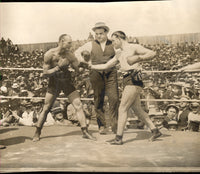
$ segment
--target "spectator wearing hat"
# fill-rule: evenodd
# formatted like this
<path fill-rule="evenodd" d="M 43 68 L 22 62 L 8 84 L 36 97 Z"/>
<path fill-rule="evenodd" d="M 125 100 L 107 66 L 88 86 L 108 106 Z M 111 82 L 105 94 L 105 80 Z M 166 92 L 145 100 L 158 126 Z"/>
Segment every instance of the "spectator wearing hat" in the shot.
<path fill-rule="evenodd" d="M 18 83 L 13 83 L 12 87 L 12 91 L 11 96 L 19 96 L 20 91 L 20 87 L 19 87 Z"/>
<path fill-rule="evenodd" d="M 3 98 L 3 96 L 8 96 L 8 91 L 6 86 L 1 86 L 0 90 L 0 94 Z M 9 101 L 7 99 L 1 98 L 0 101 L 0 103 L 3 103 Z"/>
<path fill-rule="evenodd" d="M 35 125 L 33 123 L 33 112 L 30 110 L 32 110 L 31 105 L 31 103 L 26 100 L 23 100 L 21 103 L 23 111 L 22 114 L 18 114 L 20 113 L 16 110 L 13 110 L 12 113 L 12 115 L 15 119 L 17 124 L 23 126 L 31 126 Z"/>
<path fill-rule="evenodd" d="M 2 114 L 2 117 L 0 121 L 0 126 L 9 126 L 12 122 L 13 124 L 13 120 L 14 121 L 11 113 L 8 109 L 8 111 Z"/>
<path fill-rule="evenodd" d="M 15 110 L 13 113 L 14 118 L 16 119 L 19 125 L 30 126 L 34 126 L 33 117 L 33 112 L 34 114 L 32 107 L 32 105 L 30 101 L 26 101 L 26 103 L 24 103 L 24 107 L 27 109 L 23 112 L 22 117 L 18 116 L 17 112 Z"/>
<path fill-rule="evenodd" d="M 191 102 L 190 107 L 192 111 L 189 113 L 188 118 L 188 128 L 191 132 L 192 131 L 198 132 L 199 130 L 200 123 L 200 119 L 199 106 L 200 106 L 199 103 L 195 102 L 193 103 L 192 104 Z"/>
<path fill-rule="evenodd" d="M 181 102 L 179 104 L 179 112 L 177 117 L 178 125 L 178 130 L 182 130 L 182 131 L 187 129 L 188 123 L 188 116 L 190 112 L 189 105 L 190 104 L 186 101 L 189 101 L 189 97 L 187 96 L 182 96 L 180 100 Z"/>
<path fill-rule="evenodd" d="M 169 130 L 173 129 L 177 129 L 178 125 L 177 121 L 176 119 L 179 112 L 179 108 L 175 105 L 173 104 L 171 104 L 167 106 L 165 110 L 166 111 L 166 115 L 162 123 L 163 127 L 169 129 Z"/>
<path fill-rule="evenodd" d="M 6 86 L 1 86 L 0 90 L 0 94 L 4 96 L 7 96 L 8 94 L 8 90 Z"/>
<path fill-rule="evenodd" d="M 55 124 L 60 125 L 72 125 L 72 122 L 64 118 L 63 110 L 62 109 L 59 101 L 57 100 L 56 100 L 53 105 L 51 111 L 52 114 L 55 120 Z M 77 121 L 78 123 L 78 118 Z"/>
<path fill-rule="evenodd" d="M 43 104 L 44 103 L 42 99 L 34 99 L 33 97 L 32 101 L 34 114 L 33 112 L 33 123 L 36 124 L 38 120 L 38 118 L 41 112 L 42 112 L 42 108 Z M 44 121 L 44 126 L 50 126 L 55 124 L 55 119 L 54 119 L 52 114 L 50 111 L 47 115 L 47 118 L 45 122 Z"/>
<path fill-rule="evenodd" d="M 192 85 L 189 83 L 185 83 L 184 88 L 184 94 L 188 96 L 189 98 L 193 98 L 195 95 L 193 90 L 191 89 Z"/>
<path fill-rule="evenodd" d="M 173 84 L 172 87 L 172 98 L 176 98 L 176 99 L 180 97 L 182 94 L 183 89 L 182 91 L 183 85 L 183 83 L 179 82 L 177 82 Z"/>
<path fill-rule="evenodd" d="M 106 122 L 105 115 L 103 109 L 105 93 L 108 97 L 110 106 L 111 125 L 113 133 L 116 133 L 117 127 L 118 109 L 119 103 L 119 99 L 117 77 L 117 71 L 115 66 L 111 67 L 111 68 L 103 70 L 90 70 L 90 79 L 94 93 L 94 100 L 98 126 L 100 134 L 106 134 L 108 131 L 108 126 Z M 85 63 L 90 62 L 94 65 L 107 63 L 111 59 L 114 57 L 115 53 L 111 40 L 109 40 L 107 35 L 109 31 L 109 27 L 103 22 L 97 22 L 92 29 L 95 34 L 95 40 L 89 42 L 78 48 L 75 52 L 76 57 L 78 58 L 80 63 L 85 61 Z"/>
<path fill-rule="evenodd" d="M 7 126 L 15 124 L 16 122 L 15 118 L 13 116 L 14 113 L 17 113 L 17 115 L 21 115 L 22 113 L 22 111 L 20 105 L 19 100 L 15 99 L 11 99 L 6 102 L 4 103 L 7 103 L 6 106 L 4 104 L 3 108 L 4 106 L 5 108 L 3 115 L 3 119 L 4 118 L 8 117 L 9 119 L 8 118 L 5 122 L 4 120 L 3 126 Z"/>
<path fill-rule="evenodd" d="M 194 98 L 198 100 L 199 98 L 200 100 L 200 87 L 199 82 L 198 82 L 194 84 L 194 96 L 195 94 Z M 198 78 L 198 77 L 197 76 L 197 78 Z"/>
<path fill-rule="evenodd" d="M 41 113 L 42 109 L 43 100 L 41 99 L 36 99 L 34 98 L 31 100 L 32 102 L 34 114 L 33 112 L 33 123 L 36 123 L 38 120 L 38 115 Z"/>
<path fill-rule="evenodd" d="M 162 92 L 161 99 L 169 99 L 173 98 L 172 86 L 173 85 L 170 84 L 166 85 L 166 87 L 164 91 Z M 168 101 L 164 101 L 159 103 L 160 104 L 159 108 L 164 112 L 166 107 L 171 103 Z"/>
<path fill-rule="evenodd" d="M 162 112 L 158 112 L 152 113 L 152 112 L 149 114 L 150 118 L 156 127 L 160 129 L 163 127 L 162 122 L 163 124 L 164 116 Z"/>

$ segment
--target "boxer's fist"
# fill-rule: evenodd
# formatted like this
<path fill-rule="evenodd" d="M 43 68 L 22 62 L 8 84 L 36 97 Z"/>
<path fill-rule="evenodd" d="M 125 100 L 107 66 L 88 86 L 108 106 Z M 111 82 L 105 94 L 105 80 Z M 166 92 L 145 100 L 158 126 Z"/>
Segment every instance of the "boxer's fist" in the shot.
<path fill-rule="evenodd" d="M 81 55 L 86 62 L 88 62 L 90 59 L 90 52 L 86 50 L 85 50 L 81 52 Z"/>
<path fill-rule="evenodd" d="M 69 64 L 69 63 L 68 59 L 64 58 L 66 59 L 61 59 L 58 61 L 58 65 L 60 69 L 61 70 L 65 69 Z"/>

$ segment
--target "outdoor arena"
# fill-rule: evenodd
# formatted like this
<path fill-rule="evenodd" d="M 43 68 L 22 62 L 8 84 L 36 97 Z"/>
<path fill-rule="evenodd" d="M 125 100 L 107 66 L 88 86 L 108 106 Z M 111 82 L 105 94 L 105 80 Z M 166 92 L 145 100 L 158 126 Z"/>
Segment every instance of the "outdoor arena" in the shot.
<path fill-rule="evenodd" d="M 35 126 L 23 126 L 19 125 L 13 120 L 4 125 L 0 125 L 0 144 L 7 147 L 0 150 L 0 172 L 26 172 L 33 171 L 80 172 L 187 172 L 195 172 L 200 171 L 200 131 L 194 132 L 186 129 L 182 130 L 174 130 L 160 129 L 163 135 L 153 142 L 147 141 L 151 135 L 150 130 L 145 127 L 139 129 L 136 124 L 137 116 L 130 116 L 128 122 L 124 135 L 124 144 L 121 146 L 113 146 L 108 143 L 116 136 L 111 132 L 106 135 L 100 135 L 98 129 L 95 116 L 92 111 L 93 99 L 91 87 L 88 81 L 88 69 L 83 69 L 81 75 L 75 78 L 75 85 L 81 95 L 82 102 L 86 104 L 91 115 L 89 129 L 93 136 L 97 137 L 97 141 L 93 141 L 82 138 L 80 127 L 74 124 L 68 126 L 58 125 L 45 126 L 42 132 L 40 141 L 36 142 L 32 142 L 32 138 L 35 130 Z M 181 101 L 190 104 L 195 102 L 200 103 L 200 70 L 189 70 L 185 72 L 179 71 L 178 69 L 189 64 L 200 61 L 200 33 L 187 34 L 170 36 L 161 36 L 137 38 L 137 41 L 144 46 L 157 52 L 155 59 L 151 62 L 144 62 L 142 71 L 145 84 L 141 97 L 144 107 L 153 117 L 160 116 L 162 119 L 165 115 L 165 107 L 169 104 L 174 104 L 178 106 Z M 5 113 L 11 109 L 13 101 L 17 103 L 19 107 L 24 100 L 30 101 L 34 98 L 44 100 L 46 85 L 46 80 L 41 76 L 42 72 L 43 56 L 46 51 L 56 45 L 56 43 L 44 43 L 38 44 L 18 45 L 18 50 L 15 45 L 11 40 L 10 47 L 5 46 L 1 48 L 1 78 L 0 85 L 7 88 L 1 88 L 0 101 L 1 119 L 5 117 Z M 80 46 L 93 39 L 89 37 L 88 40 L 80 41 L 74 41 L 73 48 L 75 50 Z M 67 98 L 60 95 L 58 100 L 67 102 Z M 188 99 L 181 100 L 181 95 L 188 96 Z M 129 37 L 131 43 L 135 43 L 135 38 Z M 119 92 L 123 88 L 119 79 Z M 14 83 L 18 88 L 18 95 L 15 90 Z M 106 116 L 107 121 L 109 124 L 109 112 Z"/>

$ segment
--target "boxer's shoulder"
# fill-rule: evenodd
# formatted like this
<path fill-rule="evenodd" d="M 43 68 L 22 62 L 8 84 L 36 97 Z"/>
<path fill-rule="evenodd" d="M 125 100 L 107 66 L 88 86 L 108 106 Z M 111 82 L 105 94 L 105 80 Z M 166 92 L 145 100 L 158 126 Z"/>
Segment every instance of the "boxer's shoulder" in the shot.
<path fill-rule="evenodd" d="M 45 54 L 45 56 L 51 57 L 52 56 L 56 56 L 58 53 L 56 49 L 57 48 L 51 48 L 53 49 L 49 49 Z"/>
<path fill-rule="evenodd" d="M 48 60 L 52 59 L 56 59 L 54 58 L 59 56 L 58 55 L 55 49 L 53 48 L 49 50 L 45 53 L 44 58 L 45 59 L 47 60 L 48 58 Z"/>

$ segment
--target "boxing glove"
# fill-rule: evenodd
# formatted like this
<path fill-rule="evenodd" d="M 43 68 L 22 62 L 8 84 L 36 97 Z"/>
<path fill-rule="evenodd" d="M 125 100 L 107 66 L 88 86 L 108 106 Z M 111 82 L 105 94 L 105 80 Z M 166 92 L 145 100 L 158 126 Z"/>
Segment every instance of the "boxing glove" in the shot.
<path fill-rule="evenodd" d="M 62 59 L 61 58 L 58 62 L 58 67 L 61 69 L 59 70 L 63 70 L 68 67 L 69 63 L 69 60 L 66 58 Z"/>
<path fill-rule="evenodd" d="M 90 52 L 86 50 L 85 50 L 81 52 L 81 55 L 86 62 L 88 62 L 90 59 Z"/>

